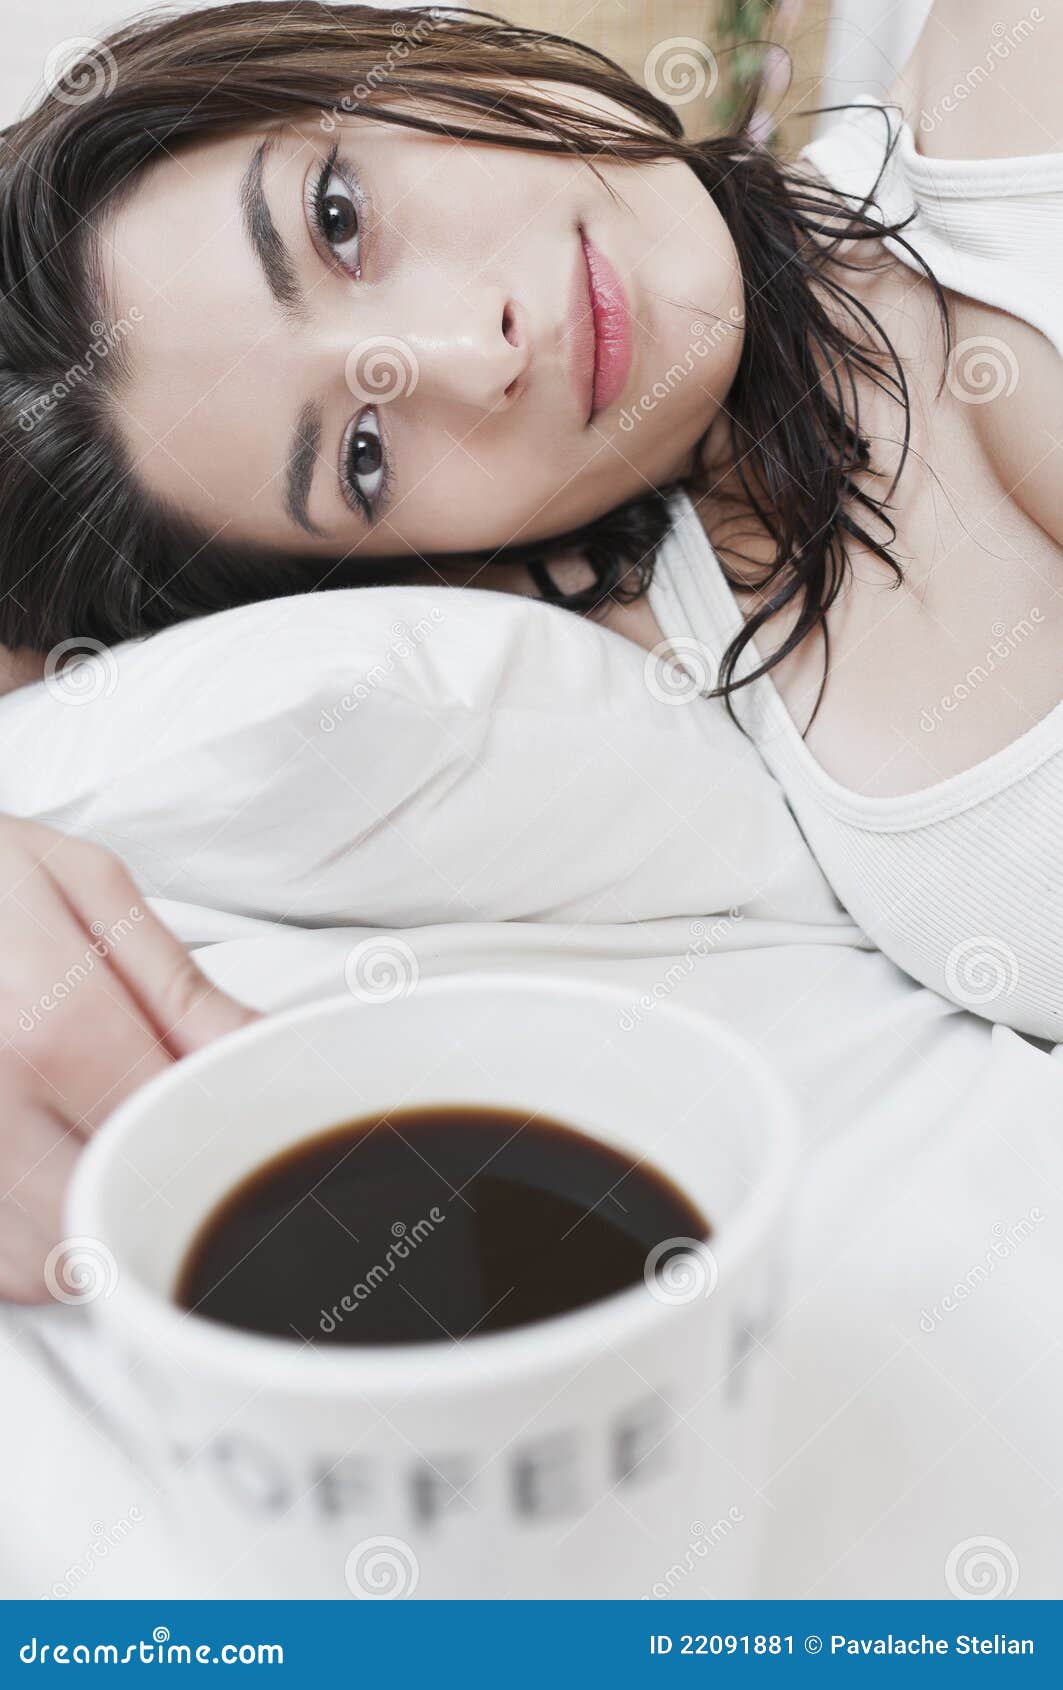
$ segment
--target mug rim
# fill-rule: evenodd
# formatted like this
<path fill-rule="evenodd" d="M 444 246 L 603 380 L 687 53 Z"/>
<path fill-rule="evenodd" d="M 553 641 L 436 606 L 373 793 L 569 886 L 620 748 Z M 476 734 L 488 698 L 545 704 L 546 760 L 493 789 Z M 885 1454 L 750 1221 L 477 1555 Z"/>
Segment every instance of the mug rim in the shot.
<path fill-rule="evenodd" d="M 119 1248 L 106 1241 L 119 1271 L 112 1295 L 88 1303 L 89 1315 L 102 1325 L 122 1328 L 136 1342 L 165 1351 L 221 1377 L 258 1385 L 341 1395 L 402 1389 L 419 1383 L 427 1368 L 433 1390 L 481 1389 L 492 1377 L 513 1381 L 579 1355 L 587 1356 L 653 1326 L 688 1315 L 702 1299 L 670 1303 L 648 1298 L 642 1281 L 576 1308 L 523 1325 L 450 1342 L 325 1347 L 252 1332 L 210 1320 L 178 1305 L 142 1281 Z M 364 1004 L 344 992 L 269 1014 L 185 1057 L 140 1087 L 106 1119 L 78 1159 L 66 1207 L 70 1237 L 99 1237 L 110 1165 L 125 1140 L 140 1128 L 161 1094 L 194 1084 L 197 1076 L 223 1056 L 270 1041 L 279 1029 L 389 1006 Z M 656 1004 L 653 1016 L 684 1023 L 690 1032 L 726 1051 L 749 1071 L 762 1099 L 767 1146 L 764 1170 L 725 1231 L 708 1244 L 720 1276 L 736 1274 L 780 1211 L 797 1158 L 797 1109 L 791 1092 L 756 1046 L 715 1017 L 669 1001 Z M 507 968 L 421 978 L 416 995 L 441 997 L 525 991 L 583 997 L 629 1009 L 630 990 L 592 977 Z M 599 1139 L 592 1126 L 577 1129 Z"/>

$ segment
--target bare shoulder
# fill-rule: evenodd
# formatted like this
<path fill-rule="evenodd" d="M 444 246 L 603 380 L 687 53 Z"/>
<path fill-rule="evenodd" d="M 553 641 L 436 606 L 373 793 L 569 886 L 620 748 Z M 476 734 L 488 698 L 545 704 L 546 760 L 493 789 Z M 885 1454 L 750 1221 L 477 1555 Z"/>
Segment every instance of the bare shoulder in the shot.
<path fill-rule="evenodd" d="M 1063 120 L 1058 91 L 1063 68 L 1063 5 L 1057 0 L 1043 0 L 1002 11 L 998 0 L 936 0 L 911 58 L 891 91 L 916 135 L 918 150 L 928 157 L 970 159 L 1044 154 L 1063 150 Z"/>

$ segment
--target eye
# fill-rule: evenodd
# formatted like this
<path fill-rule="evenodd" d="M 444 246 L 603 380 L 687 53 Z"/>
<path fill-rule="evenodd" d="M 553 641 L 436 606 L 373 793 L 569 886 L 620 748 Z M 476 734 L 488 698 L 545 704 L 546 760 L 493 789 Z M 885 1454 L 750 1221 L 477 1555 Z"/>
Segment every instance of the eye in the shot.
<path fill-rule="evenodd" d="M 343 474 L 349 497 L 360 506 L 367 519 L 371 521 L 386 481 L 387 475 L 378 419 L 375 410 L 367 409 L 356 418 L 348 433 L 343 450 Z"/>
<path fill-rule="evenodd" d="M 336 158 L 334 152 L 325 162 L 312 188 L 312 217 L 319 238 L 345 270 L 356 276 L 360 274 L 358 205 L 349 185 L 335 167 Z"/>

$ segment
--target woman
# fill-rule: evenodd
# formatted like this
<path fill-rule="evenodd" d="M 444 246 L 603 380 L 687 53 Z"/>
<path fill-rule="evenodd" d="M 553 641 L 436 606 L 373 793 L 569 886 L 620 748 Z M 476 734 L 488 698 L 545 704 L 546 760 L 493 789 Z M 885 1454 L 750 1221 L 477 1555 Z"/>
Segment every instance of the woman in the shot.
<path fill-rule="evenodd" d="M 939 0 L 890 110 L 865 105 L 789 169 L 737 133 L 694 145 L 657 97 L 589 50 L 478 15 L 252 2 L 129 27 L 6 134 L 0 186 L 0 628 L 13 686 L 39 672 L 43 653 L 73 636 L 116 640 L 254 598 L 414 575 L 538 592 L 655 649 L 665 637 L 707 691 L 719 686 L 777 774 L 837 891 L 874 939 L 919 978 L 1028 1032 L 1063 1039 L 1058 868 L 1063 842 L 1060 559 L 1061 319 L 1054 288 L 1063 213 L 1063 161 L 1050 122 L 1063 19 L 1033 10 L 1004 53 L 985 0 Z M 2 1289 L 32 1296 L 71 1141 L 130 1063 L 101 1057 L 119 1020 L 101 997 L 93 1020 L 91 1093 L 65 1096 L 73 1069 L 58 1047 L 40 1075 L 15 1044 L 3 1058 L 29 1127 L 5 1166 L 57 1169 L 24 1209 Z M 226 1029 L 242 1012 L 206 994 L 156 928 L 139 951 L 110 959 L 142 1062 L 181 1054 L 164 982 L 178 979 L 196 1039 Z M 93 872 L 118 896 L 118 871 L 11 823 L 8 872 L 43 899 L 6 997 L 16 1008 L 44 972 L 35 955 L 39 926 L 94 915 Z M 990 52 L 991 67 L 957 95 L 956 72 Z M 933 156 L 970 159 L 934 172 Z"/>

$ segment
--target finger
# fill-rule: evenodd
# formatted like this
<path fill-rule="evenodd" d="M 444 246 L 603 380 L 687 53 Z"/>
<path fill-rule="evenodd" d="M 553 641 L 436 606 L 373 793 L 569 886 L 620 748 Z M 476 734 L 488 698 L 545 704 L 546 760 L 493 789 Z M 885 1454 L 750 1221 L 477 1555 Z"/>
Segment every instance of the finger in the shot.
<path fill-rule="evenodd" d="M 81 846 L 82 860 L 78 872 L 68 872 L 59 854 L 52 854 L 46 865 L 65 898 L 132 997 L 142 1007 L 170 1053 L 180 1057 L 258 1018 L 255 1012 L 226 995 L 205 976 L 182 945 L 145 904 L 126 868 L 109 853 Z"/>
<path fill-rule="evenodd" d="M 16 893 L 0 898 L 0 1058 L 6 1076 L 0 1096 L 24 1096 L 50 1109 L 66 1123 L 88 1132 L 134 1089 L 170 1065 L 172 1058 L 154 1027 L 107 959 L 94 948 L 80 921 L 45 873 L 29 875 Z"/>
<path fill-rule="evenodd" d="M 4 1061 L 16 1076 L 18 1087 L 52 1110 L 65 1124 L 85 1133 L 93 1129 L 133 1091 L 171 1066 L 173 1058 L 121 981 L 103 960 L 94 962 L 92 975 L 78 982 L 60 998 L 53 995 L 69 986 L 81 964 L 60 960 L 52 976 L 55 985 L 27 1008 L 21 1008 L 16 1026 L 3 1048 Z"/>

